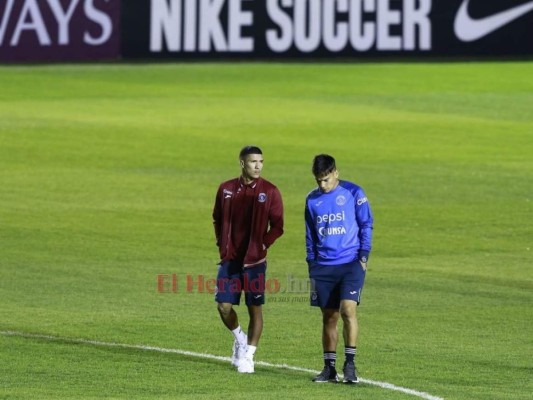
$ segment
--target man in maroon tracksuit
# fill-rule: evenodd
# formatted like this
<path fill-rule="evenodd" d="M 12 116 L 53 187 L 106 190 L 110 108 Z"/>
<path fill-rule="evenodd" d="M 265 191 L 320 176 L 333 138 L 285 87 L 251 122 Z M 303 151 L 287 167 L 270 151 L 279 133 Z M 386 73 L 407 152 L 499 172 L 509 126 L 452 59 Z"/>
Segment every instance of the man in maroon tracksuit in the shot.
<path fill-rule="evenodd" d="M 253 359 L 263 328 L 262 307 L 264 300 L 267 249 L 283 234 L 283 207 L 281 195 L 276 186 L 260 177 L 263 166 L 262 150 L 255 146 L 246 146 L 241 151 L 239 157 L 241 169 L 241 176 L 223 183 L 218 187 L 213 214 L 216 240 L 221 259 L 217 276 L 217 288 L 215 300 L 218 304 L 218 310 L 224 324 L 234 335 L 232 363 L 242 373 L 254 373 Z M 242 331 L 233 305 L 240 305 L 241 292 L 245 292 L 245 298 L 250 318 L 247 335 Z"/>

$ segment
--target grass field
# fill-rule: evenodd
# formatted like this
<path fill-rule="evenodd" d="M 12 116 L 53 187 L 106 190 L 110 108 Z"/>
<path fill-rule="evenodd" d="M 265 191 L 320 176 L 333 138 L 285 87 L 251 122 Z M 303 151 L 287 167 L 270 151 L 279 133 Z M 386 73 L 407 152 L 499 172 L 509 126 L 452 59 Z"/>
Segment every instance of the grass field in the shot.
<path fill-rule="evenodd" d="M 393 64 L 204 64 L 27 66 L 0 67 L 0 399 L 168 399 L 175 398 L 260 399 L 311 399 L 334 398 L 373 399 L 530 399 L 533 388 L 533 242 L 533 62 L 515 63 Z M 303 202 L 314 183 L 310 171 L 312 157 L 324 151 L 336 156 L 341 177 L 364 186 L 375 215 L 374 246 L 359 314 L 361 330 L 358 352 L 358 372 L 366 381 L 357 386 L 311 384 L 312 371 L 322 369 L 319 310 L 309 308 L 305 291 L 307 272 L 304 244 Z M 235 372 L 228 361 L 163 350 L 167 349 L 229 357 L 233 338 L 219 320 L 212 294 L 200 291 L 199 280 L 215 278 L 217 257 L 211 215 L 217 184 L 238 174 L 238 150 L 249 142 L 264 148 L 264 177 L 278 184 L 285 203 L 286 234 L 270 249 L 268 277 L 280 283 L 281 292 L 269 294 L 265 308 L 265 329 L 256 357 L 256 374 L 243 376 Z M 178 290 L 159 293 L 157 288 L 159 274 L 177 276 Z M 411 394 L 376 386 L 376 380 L 415 391 Z M 247 325 L 246 307 L 237 308 L 243 325 Z M 281 363 L 297 369 L 280 368 Z"/>

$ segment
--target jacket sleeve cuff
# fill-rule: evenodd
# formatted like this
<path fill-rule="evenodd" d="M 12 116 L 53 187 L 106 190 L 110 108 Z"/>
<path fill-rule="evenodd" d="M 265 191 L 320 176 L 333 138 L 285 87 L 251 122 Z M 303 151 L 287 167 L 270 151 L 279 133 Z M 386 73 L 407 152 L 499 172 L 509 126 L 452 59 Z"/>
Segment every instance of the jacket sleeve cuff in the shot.
<path fill-rule="evenodd" d="M 366 250 L 359 250 L 359 252 L 358 257 L 359 261 L 364 262 L 368 262 L 369 256 L 370 251 Z"/>

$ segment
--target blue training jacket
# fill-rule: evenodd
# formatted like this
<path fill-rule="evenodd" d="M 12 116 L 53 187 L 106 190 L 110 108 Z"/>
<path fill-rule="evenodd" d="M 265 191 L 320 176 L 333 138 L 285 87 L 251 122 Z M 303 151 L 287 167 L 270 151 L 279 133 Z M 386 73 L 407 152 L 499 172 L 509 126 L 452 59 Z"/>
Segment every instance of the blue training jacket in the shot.
<path fill-rule="evenodd" d="M 373 215 L 367 198 L 362 188 L 351 182 L 340 180 L 338 186 L 332 191 L 324 194 L 318 187 L 307 195 L 305 211 L 306 235 L 306 261 L 311 262 L 317 262 L 322 265 L 337 265 L 352 262 L 363 256 L 368 257 L 372 243 Z"/>

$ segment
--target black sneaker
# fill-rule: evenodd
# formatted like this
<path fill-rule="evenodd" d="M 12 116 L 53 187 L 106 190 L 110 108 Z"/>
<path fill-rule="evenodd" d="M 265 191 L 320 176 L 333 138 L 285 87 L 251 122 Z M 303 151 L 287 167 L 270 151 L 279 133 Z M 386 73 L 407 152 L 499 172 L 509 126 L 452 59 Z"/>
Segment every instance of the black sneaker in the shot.
<path fill-rule="evenodd" d="M 354 383 L 358 383 L 357 372 L 355 365 L 353 362 L 345 362 L 343 368 L 343 383 L 348 383 L 350 384 Z"/>
<path fill-rule="evenodd" d="M 312 381 L 315 382 L 319 383 L 330 382 L 335 383 L 339 382 L 339 379 L 335 367 L 325 366 L 321 373 L 316 376 Z"/>

